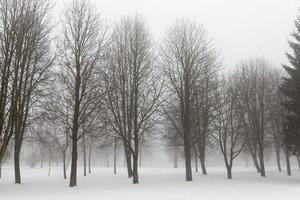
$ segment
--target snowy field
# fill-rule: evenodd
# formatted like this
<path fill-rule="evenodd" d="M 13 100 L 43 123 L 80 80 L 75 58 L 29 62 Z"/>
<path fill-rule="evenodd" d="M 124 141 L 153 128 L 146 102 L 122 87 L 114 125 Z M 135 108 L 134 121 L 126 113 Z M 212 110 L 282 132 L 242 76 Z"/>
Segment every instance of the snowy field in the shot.
<path fill-rule="evenodd" d="M 104 168 L 94 168 L 92 174 L 85 177 L 82 176 L 82 169 L 79 167 L 78 186 L 73 188 L 68 188 L 68 180 L 62 179 L 61 168 L 53 168 L 49 177 L 47 169 L 38 169 L 22 168 L 22 176 L 24 184 L 19 185 L 13 184 L 13 169 L 7 167 L 3 169 L 3 177 L 0 181 L 0 199 L 13 200 L 21 199 L 24 200 L 65 200 L 69 199 L 102 200 L 198 200 L 281 200 L 299 200 L 300 196 L 300 172 L 295 170 L 292 177 L 287 177 L 285 172 L 280 173 L 275 170 L 267 171 L 267 178 L 262 178 L 251 168 L 241 168 L 233 170 L 233 180 L 227 180 L 225 172 L 223 168 L 208 168 L 209 172 L 209 176 L 204 176 L 199 173 L 194 174 L 194 182 L 184 182 L 184 169 L 150 168 L 144 168 L 140 169 L 140 185 L 134 185 L 127 179 L 125 169 L 120 169 L 117 175 L 112 174 L 112 169 Z"/>

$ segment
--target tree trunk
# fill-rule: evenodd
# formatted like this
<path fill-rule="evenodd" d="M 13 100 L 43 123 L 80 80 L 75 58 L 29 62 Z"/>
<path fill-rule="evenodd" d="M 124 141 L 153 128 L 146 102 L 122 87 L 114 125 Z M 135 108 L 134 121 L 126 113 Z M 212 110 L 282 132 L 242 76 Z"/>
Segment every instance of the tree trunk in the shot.
<path fill-rule="evenodd" d="M 185 152 L 185 161 L 186 177 L 186 181 L 192 181 L 192 173 L 191 162 L 190 143 L 191 142 L 187 141 L 185 143 L 184 154 Z M 186 140 L 188 140 L 187 138 Z"/>
<path fill-rule="evenodd" d="M 227 172 L 227 177 L 228 179 L 232 179 L 232 166 L 226 166 Z"/>
<path fill-rule="evenodd" d="M 197 145 L 199 154 L 199 158 L 202 172 L 203 175 L 207 175 L 207 171 L 205 165 L 205 145 L 201 144 L 200 145 L 200 140 Z"/>
<path fill-rule="evenodd" d="M 178 168 L 178 147 L 176 144 L 174 147 L 174 160 L 173 164 L 174 168 Z"/>
<path fill-rule="evenodd" d="M 109 168 L 110 167 L 109 158 L 109 154 L 107 149 L 106 152 L 106 167 Z"/>
<path fill-rule="evenodd" d="M 0 178 L 2 178 L 2 162 L 0 162 Z"/>
<path fill-rule="evenodd" d="M 249 149 L 249 151 L 251 155 L 254 165 L 257 171 L 257 173 L 260 173 L 261 171 L 257 158 L 257 152 L 254 147 L 254 150 L 251 145 L 251 143 L 249 137 L 247 137 L 247 145 Z"/>
<path fill-rule="evenodd" d="M 194 148 L 194 155 L 195 167 L 196 174 L 198 171 L 198 161 L 197 156 L 198 158 L 197 153 L 197 151 L 195 147 Z"/>
<path fill-rule="evenodd" d="M 285 150 L 286 163 L 287 171 L 287 175 L 290 176 L 291 176 L 291 171 L 290 162 L 290 158 L 288 150 Z"/>
<path fill-rule="evenodd" d="M 140 145 L 139 154 L 139 167 L 142 167 L 142 145 Z"/>
<path fill-rule="evenodd" d="M 64 150 L 63 155 L 63 174 L 65 180 L 67 178 L 66 171 L 66 153 Z"/>
<path fill-rule="evenodd" d="M 128 178 L 131 178 L 133 175 L 132 167 L 131 162 L 131 154 L 129 149 L 128 148 L 126 143 L 125 142 L 124 147 L 126 160 L 126 164 L 127 168 Z"/>
<path fill-rule="evenodd" d="M 50 176 L 51 170 L 51 158 L 49 158 L 48 169 L 48 176 Z"/>
<path fill-rule="evenodd" d="M 255 154 L 254 156 L 251 152 L 251 156 L 255 167 L 257 171 L 257 173 L 261 173 L 261 169 L 258 162 L 257 157 Z"/>
<path fill-rule="evenodd" d="M 298 155 L 297 157 L 298 165 L 300 171 L 300 157 Z"/>
<path fill-rule="evenodd" d="M 84 176 L 86 176 L 87 161 L 86 160 L 86 146 L 85 137 L 84 134 L 82 140 L 83 138 L 83 157 L 84 171 Z"/>
<path fill-rule="evenodd" d="M 207 173 L 205 165 L 205 158 L 204 158 L 200 156 L 200 158 L 199 158 L 201 166 L 202 172 L 203 175 L 207 175 Z"/>
<path fill-rule="evenodd" d="M 117 174 L 117 141 L 115 138 L 114 145 L 114 174 Z"/>
<path fill-rule="evenodd" d="M 263 144 L 261 140 L 259 143 L 259 154 L 260 170 L 261 176 L 264 177 L 266 176 L 265 171 L 264 159 Z"/>
<path fill-rule="evenodd" d="M 282 171 L 281 167 L 280 158 L 280 148 L 277 143 L 276 145 L 275 143 L 275 149 L 277 164 L 279 173 L 280 172 Z"/>
<path fill-rule="evenodd" d="M 89 174 L 91 174 L 91 159 L 92 149 L 92 145 L 90 145 L 89 149 L 88 162 L 88 166 Z"/>
<path fill-rule="evenodd" d="M 43 158 L 41 160 L 40 167 L 42 170 L 43 166 Z"/>
<path fill-rule="evenodd" d="M 20 154 L 20 147 L 19 143 L 15 141 L 16 142 L 14 146 L 14 166 L 15 178 L 15 182 L 16 184 L 20 184 L 21 183 L 20 168 L 20 158 L 19 160 Z"/>
<path fill-rule="evenodd" d="M 138 168 L 138 154 L 134 155 L 133 156 L 133 175 L 132 173 L 133 177 L 133 184 L 137 184 L 139 183 Z"/>
<path fill-rule="evenodd" d="M 72 187 L 76 186 L 77 184 L 77 139 L 73 138 L 75 139 L 72 139 L 72 150 L 71 167 L 70 182 L 69 186 Z"/>

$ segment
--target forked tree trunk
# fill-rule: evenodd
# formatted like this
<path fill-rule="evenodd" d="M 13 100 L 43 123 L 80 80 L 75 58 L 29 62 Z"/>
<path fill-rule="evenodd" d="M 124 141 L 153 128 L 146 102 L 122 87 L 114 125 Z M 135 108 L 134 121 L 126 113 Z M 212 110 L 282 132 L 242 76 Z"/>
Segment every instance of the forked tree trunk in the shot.
<path fill-rule="evenodd" d="M 257 156 L 257 152 L 255 148 L 253 149 L 251 145 L 250 139 L 249 138 L 247 134 L 247 145 L 249 149 L 250 154 L 253 161 L 255 167 L 257 171 L 257 173 L 260 173 L 261 171 L 258 161 Z"/>
<path fill-rule="evenodd" d="M 202 172 L 203 175 L 207 175 L 207 171 L 205 165 L 205 159 L 204 155 L 200 155 L 199 159 L 200 161 L 201 168 Z"/>
<path fill-rule="evenodd" d="M 257 173 L 261 173 L 261 169 L 258 162 L 257 157 L 257 156 L 251 153 L 251 156 L 255 167 L 257 171 Z"/>
<path fill-rule="evenodd" d="M 199 154 L 199 158 L 202 172 L 203 175 L 207 175 L 207 171 L 205 165 L 205 145 L 203 141 L 201 145 L 201 141 L 200 140 L 197 144 L 197 146 Z"/>
<path fill-rule="evenodd" d="M 127 168 L 128 178 L 131 178 L 133 175 L 132 167 L 131 162 L 131 154 L 129 149 L 128 148 L 126 143 L 125 142 L 124 148 L 126 160 L 126 164 Z"/>

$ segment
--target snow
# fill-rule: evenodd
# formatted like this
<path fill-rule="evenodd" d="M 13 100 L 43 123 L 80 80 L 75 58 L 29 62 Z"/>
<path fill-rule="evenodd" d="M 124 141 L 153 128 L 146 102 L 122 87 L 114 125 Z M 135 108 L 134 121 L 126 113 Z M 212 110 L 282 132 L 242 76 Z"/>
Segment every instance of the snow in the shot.
<path fill-rule="evenodd" d="M 233 180 L 226 180 L 226 173 L 223 167 L 214 167 L 208 168 L 209 175 L 204 176 L 199 173 L 194 173 L 193 182 L 184 182 L 184 169 L 152 168 L 140 168 L 140 184 L 136 185 L 132 184 L 130 179 L 127 178 L 125 169 L 118 169 L 118 174 L 114 175 L 112 169 L 106 168 L 93 168 L 92 174 L 84 177 L 82 168 L 78 168 L 78 186 L 73 188 L 68 187 L 68 180 L 62 179 L 62 171 L 60 167 L 56 167 L 50 170 L 52 175 L 48 176 L 48 168 L 40 169 L 22 168 L 22 180 L 24 184 L 18 185 L 13 183 L 13 167 L 4 167 L 3 172 L 3 178 L 0 179 L 0 199 L 15 200 L 21 199 L 24 200 L 50 200 L 70 199 L 75 200 L 79 199 L 94 200 L 164 200 L 172 199 L 173 200 L 276 200 L 298 200 L 300 196 L 300 172 L 294 169 L 293 176 L 288 177 L 285 172 L 277 173 L 276 168 L 268 169 L 266 178 L 260 177 L 253 168 L 241 168 L 233 169 Z"/>

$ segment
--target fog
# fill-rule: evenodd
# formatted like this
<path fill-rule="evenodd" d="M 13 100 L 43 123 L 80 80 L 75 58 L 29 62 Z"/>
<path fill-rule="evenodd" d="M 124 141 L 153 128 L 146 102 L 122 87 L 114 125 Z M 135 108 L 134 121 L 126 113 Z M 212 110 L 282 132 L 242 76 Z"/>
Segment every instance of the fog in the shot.
<path fill-rule="evenodd" d="M 276 65 L 280 65 L 287 62 L 285 52 L 288 50 L 287 39 L 292 31 L 294 31 L 294 20 L 300 5 L 298 0 L 253 0 L 249 1 L 243 0 L 148 0 L 94 0 L 93 2 L 104 18 L 105 18 L 111 23 L 116 22 L 121 16 L 138 14 L 144 17 L 146 22 L 153 33 L 154 37 L 158 40 L 163 36 L 166 30 L 175 19 L 182 17 L 187 18 L 202 24 L 207 30 L 210 37 L 222 53 L 225 68 L 230 68 L 236 65 L 241 59 L 245 59 L 251 57 L 264 57 L 271 61 Z M 64 2 L 70 2 L 70 0 L 65 0 L 56 2 L 55 16 L 59 16 L 60 11 L 63 6 Z"/>

